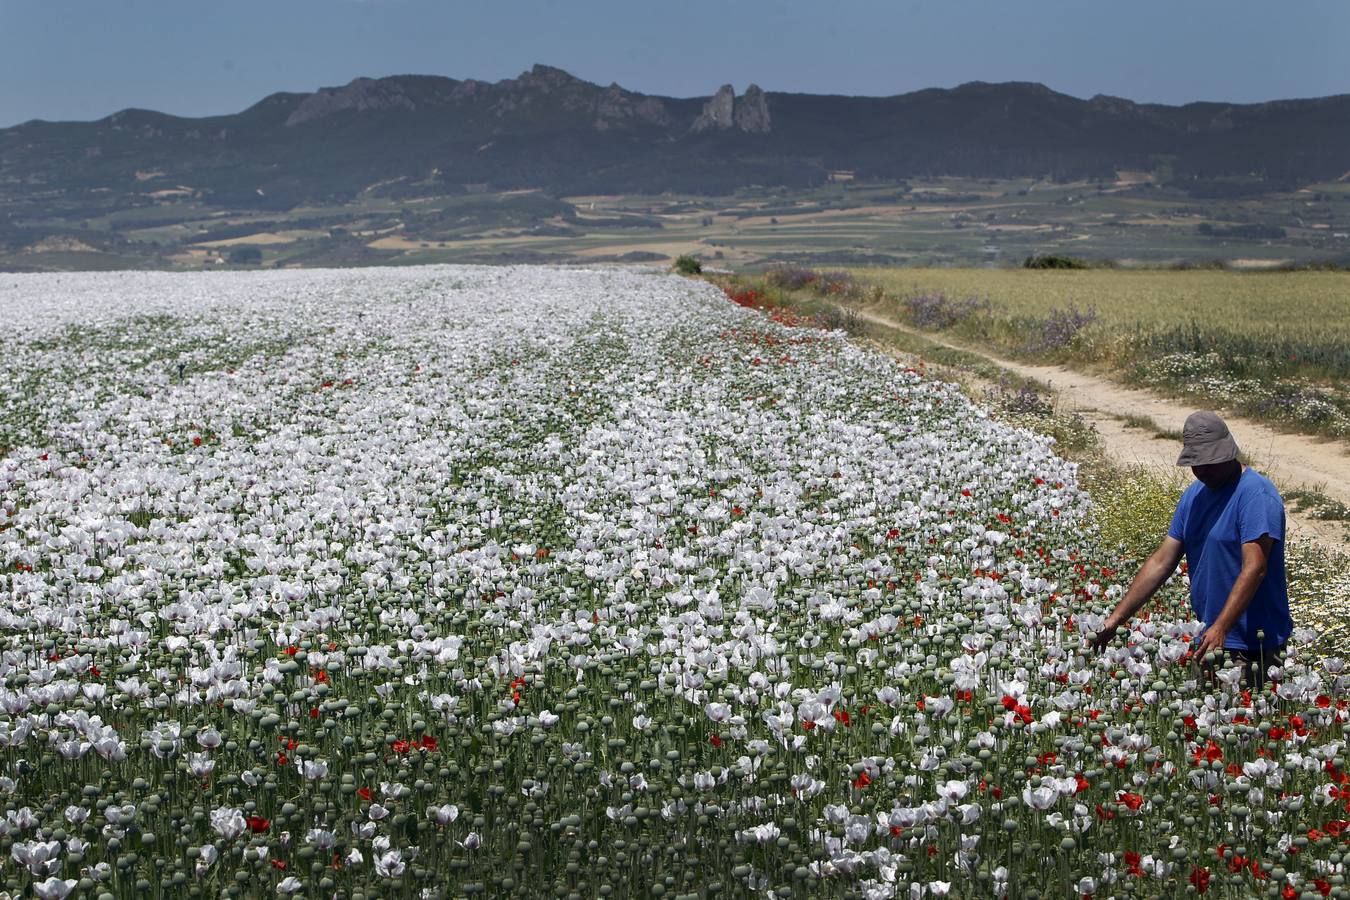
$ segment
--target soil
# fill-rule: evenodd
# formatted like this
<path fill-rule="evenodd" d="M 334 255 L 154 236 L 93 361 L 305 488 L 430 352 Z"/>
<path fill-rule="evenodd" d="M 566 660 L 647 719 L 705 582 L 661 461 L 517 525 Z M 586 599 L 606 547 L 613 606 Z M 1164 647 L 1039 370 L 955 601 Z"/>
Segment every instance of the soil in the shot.
<path fill-rule="evenodd" d="M 301 237 L 313 236 L 313 233 L 305 232 L 292 231 L 288 232 L 261 232 L 233 238 L 199 242 L 193 246 L 214 248 L 229 247 L 241 245 L 275 245 L 292 243 Z"/>
<path fill-rule="evenodd" d="M 1127 417 L 1146 417 L 1165 430 L 1180 432 L 1184 420 L 1196 407 L 1143 389 L 1126 387 L 1105 378 L 1060 366 L 1023 363 L 909 327 L 893 319 L 861 309 L 858 314 L 866 320 L 921 337 L 933 343 L 981 357 L 1011 373 L 1043 383 L 1056 392 L 1060 408 L 1075 411 L 1096 428 L 1107 453 L 1121 463 L 1159 469 L 1169 474 L 1177 472 L 1175 462 L 1182 448 L 1179 440 L 1125 424 Z M 1252 466 L 1275 481 L 1282 491 L 1300 488 L 1317 491 L 1350 507 L 1350 455 L 1344 445 L 1335 441 L 1286 432 L 1219 410 Z M 1317 519 L 1286 506 L 1290 537 L 1309 540 L 1338 552 L 1350 552 L 1350 535 L 1344 522 Z"/>

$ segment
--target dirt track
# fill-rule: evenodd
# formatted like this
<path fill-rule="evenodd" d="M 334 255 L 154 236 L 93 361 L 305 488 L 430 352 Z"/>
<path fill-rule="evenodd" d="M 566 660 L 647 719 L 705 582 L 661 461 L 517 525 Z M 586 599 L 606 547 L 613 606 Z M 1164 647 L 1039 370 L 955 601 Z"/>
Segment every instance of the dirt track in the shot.
<path fill-rule="evenodd" d="M 1178 431 L 1194 406 L 1147 391 L 1125 387 L 1107 379 L 1058 366 L 1026 364 L 907 327 L 897 321 L 865 310 L 857 311 L 867 321 L 922 337 L 933 343 L 981 357 L 1011 373 L 1047 384 L 1057 393 L 1061 406 L 1076 411 L 1095 426 L 1108 453 L 1122 463 L 1143 465 L 1175 473 L 1175 461 L 1180 451 L 1180 442 L 1124 425 L 1125 416 L 1147 416 L 1163 429 Z M 1224 417 L 1240 446 L 1257 470 L 1272 478 L 1282 489 L 1299 488 L 1313 489 L 1350 506 L 1350 455 L 1342 444 L 1303 435 L 1280 432 L 1267 426 L 1224 412 Z M 1350 550 L 1345 524 L 1315 519 L 1288 509 L 1289 534 L 1344 552 Z"/>

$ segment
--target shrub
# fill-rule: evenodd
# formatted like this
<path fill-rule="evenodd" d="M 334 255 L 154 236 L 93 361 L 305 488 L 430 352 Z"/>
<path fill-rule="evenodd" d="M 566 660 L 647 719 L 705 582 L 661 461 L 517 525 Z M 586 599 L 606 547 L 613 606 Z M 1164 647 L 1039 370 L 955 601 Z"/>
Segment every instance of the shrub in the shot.
<path fill-rule="evenodd" d="M 808 267 L 789 265 L 784 265 L 768 270 L 765 275 L 765 279 L 770 285 L 787 290 L 800 290 L 816 283 L 820 279 L 821 275 Z"/>
<path fill-rule="evenodd" d="M 979 298 L 969 297 L 958 299 L 949 297 L 943 290 L 931 293 L 912 295 L 904 300 L 910 321 L 919 328 L 942 330 L 973 317 L 988 310 L 988 301 Z"/>
<path fill-rule="evenodd" d="M 1086 261 L 1068 256 L 1054 255 L 1030 255 L 1024 262 L 1023 267 L 1029 269 L 1086 269 L 1091 267 Z"/>
<path fill-rule="evenodd" d="M 851 294 L 855 287 L 855 280 L 852 274 L 846 271 L 821 272 L 815 286 L 820 292 L 832 295 L 844 295 Z"/>
<path fill-rule="evenodd" d="M 1052 308 L 1045 319 L 1036 321 L 1032 328 L 1031 337 L 1023 350 L 1035 353 L 1043 353 L 1071 347 L 1084 329 L 1095 323 L 1098 317 L 1095 307 L 1081 310 L 1071 303 L 1067 308 Z"/>
<path fill-rule="evenodd" d="M 1168 529 L 1178 497 L 1186 485 L 1185 479 L 1170 473 L 1161 474 L 1142 466 L 1119 469 L 1112 466 L 1093 466 L 1086 474 L 1085 482 L 1095 500 L 1093 517 L 1099 529 L 1104 545 L 1121 547 L 1123 557 L 1131 562 L 1148 558 Z"/>
<path fill-rule="evenodd" d="M 674 263 L 674 270 L 678 273 L 684 275 L 697 275 L 702 273 L 702 266 L 700 260 L 694 256 L 686 254 L 678 257 Z"/>
<path fill-rule="evenodd" d="M 820 327 L 831 330 L 842 330 L 855 335 L 861 335 L 865 333 L 865 325 L 855 308 L 842 308 L 832 305 L 827 306 L 813 317 L 815 321 Z"/>
<path fill-rule="evenodd" d="M 255 246 L 239 246 L 232 249 L 227 257 L 230 264 L 239 265 L 256 265 L 262 263 L 262 253 L 261 249 Z"/>

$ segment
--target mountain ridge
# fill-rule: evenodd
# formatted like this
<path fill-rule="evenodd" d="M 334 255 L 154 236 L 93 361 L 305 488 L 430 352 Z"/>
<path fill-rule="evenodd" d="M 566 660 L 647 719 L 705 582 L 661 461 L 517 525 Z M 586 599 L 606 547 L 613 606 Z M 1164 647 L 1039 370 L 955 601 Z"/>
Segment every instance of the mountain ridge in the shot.
<path fill-rule="evenodd" d="M 22 210 L 48 198 L 107 193 L 123 204 L 139 205 L 156 190 L 187 188 L 214 204 L 277 209 L 348 201 L 373 183 L 400 177 L 408 194 L 441 195 L 473 190 L 541 189 L 552 193 L 725 194 L 750 186 L 797 188 L 820 184 L 842 171 L 860 179 L 893 180 L 924 176 L 1107 178 L 1118 170 L 1144 170 L 1199 190 L 1267 190 L 1337 177 L 1350 169 L 1350 95 L 1234 104 L 1202 100 L 1175 107 L 1098 94 L 1084 101 L 1034 82 L 972 82 L 887 96 L 821 95 L 723 87 L 709 97 L 675 98 L 591 83 L 559 68 L 538 64 L 518 76 L 493 82 L 413 74 L 354 79 L 345 85 L 268 95 L 238 113 L 193 118 L 131 107 L 88 122 L 32 121 L 0 130 L 0 201 Z"/>
<path fill-rule="evenodd" d="M 558 73 L 575 82 L 597 86 L 558 67 L 538 63 L 514 78 L 504 78 L 494 82 L 471 78 L 457 79 L 451 76 L 404 73 L 381 76 L 357 76 L 342 85 L 321 86 L 313 91 L 276 91 L 236 112 L 207 114 L 199 116 L 161 112 L 143 107 L 126 107 L 96 119 L 49 119 L 37 117 L 0 128 L 0 132 L 31 125 L 95 124 L 126 113 L 147 112 L 175 119 L 197 121 L 227 118 L 244 114 L 272 102 L 309 98 L 319 94 L 341 91 L 361 82 L 379 82 L 421 79 L 484 87 L 518 83 L 541 70 Z M 1199 99 L 1177 104 L 1133 100 L 1129 98 L 1099 92 L 1085 98 L 1052 88 L 1040 82 L 1016 80 L 997 82 L 974 79 L 949 87 L 928 87 L 892 94 L 820 94 L 796 91 L 774 91 L 769 93 L 827 98 L 838 97 L 885 100 L 919 95 L 961 91 L 968 88 L 1001 87 L 1029 88 L 1083 102 L 1094 103 L 1105 101 L 1119 102 L 1134 108 L 1185 109 L 1195 107 L 1235 107 L 1252 109 L 1291 103 L 1305 103 L 1350 98 L 1350 92 L 1302 98 L 1296 97 L 1247 102 Z M 713 96 L 678 97 L 655 94 L 642 95 L 670 100 L 705 101 Z M 621 88 L 616 82 L 610 82 L 609 89 Z"/>

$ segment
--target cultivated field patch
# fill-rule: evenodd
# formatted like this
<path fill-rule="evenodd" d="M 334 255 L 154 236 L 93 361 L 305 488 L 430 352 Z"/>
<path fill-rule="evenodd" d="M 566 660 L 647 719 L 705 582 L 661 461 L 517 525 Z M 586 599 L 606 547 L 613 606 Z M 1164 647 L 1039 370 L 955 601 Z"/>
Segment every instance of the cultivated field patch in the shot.
<path fill-rule="evenodd" d="M 1269 691 L 1246 692 L 1235 669 L 1204 677 L 1189 658 L 1198 631 L 1177 588 L 1102 655 L 1086 648 L 1125 579 L 1088 524 L 1089 499 L 1047 438 L 997 422 L 957 391 L 794 316 L 746 310 L 709 285 L 642 273 L 592 270 L 425 268 L 339 271 L 0 277 L 0 309 L 11 327 L 0 370 L 0 790 L 5 797 L 6 889 L 46 897 L 184 893 L 205 896 L 974 896 L 1343 894 L 1342 854 L 1350 825 L 1344 735 L 1349 680 L 1339 659 L 1312 656 L 1313 632 L 1303 628 Z"/>
<path fill-rule="evenodd" d="M 1342 438 L 1350 435 L 1350 397 L 1344 392 L 1350 377 L 1350 279 L 1344 271 L 1251 272 L 1207 270 L 1179 271 L 1162 270 L 908 269 L 854 269 L 858 281 L 883 291 L 874 307 L 920 327 L 932 328 L 1025 360 L 1064 363 L 1105 371 L 1122 380 L 1302 431 Z"/>

